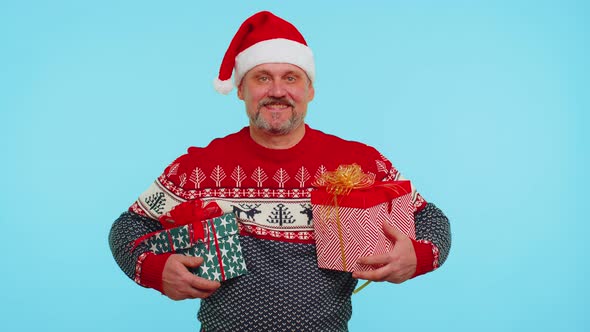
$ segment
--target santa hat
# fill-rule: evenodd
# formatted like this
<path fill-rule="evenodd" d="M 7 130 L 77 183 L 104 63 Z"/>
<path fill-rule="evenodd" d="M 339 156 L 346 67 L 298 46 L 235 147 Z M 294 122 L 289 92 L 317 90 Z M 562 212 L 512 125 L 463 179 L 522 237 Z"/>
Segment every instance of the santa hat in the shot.
<path fill-rule="evenodd" d="M 295 26 L 267 11 L 262 11 L 248 18 L 240 27 L 231 42 L 226 52 L 220 67 L 219 75 L 214 82 L 214 86 L 217 91 L 224 94 L 228 94 L 234 86 L 238 86 L 246 73 L 255 66 L 265 63 L 288 63 L 298 66 L 307 73 L 309 78 L 313 83 L 315 76 L 315 69 L 313 55 L 304 38 Z M 234 84 L 230 80 L 234 71 Z"/>

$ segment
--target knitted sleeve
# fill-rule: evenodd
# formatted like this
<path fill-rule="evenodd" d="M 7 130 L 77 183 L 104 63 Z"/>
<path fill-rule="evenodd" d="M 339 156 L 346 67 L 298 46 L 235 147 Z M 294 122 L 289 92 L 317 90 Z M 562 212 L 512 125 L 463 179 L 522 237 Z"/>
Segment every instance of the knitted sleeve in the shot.
<path fill-rule="evenodd" d="M 139 197 L 131 206 L 128 211 L 122 214 L 113 224 L 109 236 L 109 242 L 112 253 L 117 263 L 127 276 L 142 286 L 152 288 L 162 292 L 162 274 L 167 260 L 173 253 L 159 254 L 153 254 L 145 244 L 141 243 L 134 247 L 135 241 L 146 234 L 164 229 L 159 222 L 158 217 L 172 208 L 179 203 L 179 199 L 175 196 L 162 189 L 162 181 L 177 188 L 186 180 L 179 176 L 177 172 L 187 173 L 191 166 L 189 155 L 185 154 L 174 160 L 156 180 Z"/>
<path fill-rule="evenodd" d="M 161 271 L 165 262 L 169 255 L 155 255 L 149 252 L 147 245 L 142 243 L 132 250 L 135 240 L 146 234 L 162 229 L 158 221 L 132 212 L 124 212 L 116 219 L 111 228 L 108 239 L 111 251 L 116 262 L 126 275 L 133 280 L 143 286 L 152 288 L 161 291 Z M 150 260 L 151 265 L 156 267 L 154 272 L 150 276 L 148 271 L 141 272 L 137 270 L 140 265 L 138 262 L 144 262 Z M 140 275 L 142 280 L 138 279 Z"/>
<path fill-rule="evenodd" d="M 447 260 L 451 245 L 451 237 L 450 224 L 448 219 L 441 210 L 432 203 L 427 203 L 424 209 L 417 213 L 415 218 L 416 236 L 417 240 L 425 240 L 434 244 L 438 250 L 438 266 L 441 266 Z"/>
<path fill-rule="evenodd" d="M 414 247 L 418 260 L 418 265 L 414 277 L 431 271 L 441 266 L 447 260 L 451 245 L 451 238 L 450 225 L 448 219 L 441 210 L 431 203 L 427 203 L 424 208 L 417 212 L 415 216 L 416 241 L 413 241 Z"/>

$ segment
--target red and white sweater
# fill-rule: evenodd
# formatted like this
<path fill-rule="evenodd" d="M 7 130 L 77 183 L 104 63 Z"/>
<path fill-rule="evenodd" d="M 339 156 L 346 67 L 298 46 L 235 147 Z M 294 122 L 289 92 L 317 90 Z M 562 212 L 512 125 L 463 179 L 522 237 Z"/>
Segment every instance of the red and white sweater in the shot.
<path fill-rule="evenodd" d="M 315 264 L 315 250 L 310 198 L 313 181 L 324 172 L 334 170 L 340 165 L 357 163 L 366 172 L 372 173 L 378 181 L 399 180 L 400 174 L 385 157 L 375 149 L 362 143 L 347 141 L 306 126 L 305 136 L 296 146 L 285 150 L 274 150 L 263 147 L 252 141 L 248 126 L 236 133 L 214 140 L 205 148 L 192 147 L 168 166 L 163 173 L 138 199 L 129 209 L 133 214 L 155 219 L 182 202 L 193 199 L 214 200 L 225 210 L 234 211 L 238 219 L 244 257 L 249 271 L 247 275 L 226 281 L 214 295 L 202 301 L 199 317 L 206 331 L 219 329 L 252 330 L 289 328 L 316 330 L 344 330 L 351 313 L 350 295 L 356 284 L 350 273 L 321 270 Z M 136 265 L 135 281 L 144 286 L 162 290 L 162 271 L 168 255 L 155 255 L 147 252 L 139 256 Z M 418 264 L 415 276 L 431 271 L 438 266 L 438 248 L 427 238 L 413 241 Z M 415 191 L 412 200 L 418 214 L 428 203 Z M 290 315 L 274 311 L 277 305 L 301 309 Z M 308 314 L 305 308 L 317 308 L 321 303 L 320 313 Z M 282 322 L 282 327 L 273 325 Z"/>

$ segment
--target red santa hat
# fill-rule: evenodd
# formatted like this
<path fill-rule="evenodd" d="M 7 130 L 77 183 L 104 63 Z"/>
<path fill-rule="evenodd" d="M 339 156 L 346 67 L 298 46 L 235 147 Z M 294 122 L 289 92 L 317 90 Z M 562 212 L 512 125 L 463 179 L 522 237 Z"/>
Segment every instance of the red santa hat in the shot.
<path fill-rule="evenodd" d="M 248 18 L 240 27 L 231 42 L 226 52 L 220 67 L 219 75 L 214 82 L 215 89 L 220 93 L 227 94 L 232 90 L 234 85 L 238 86 L 246 73 L 255 66 L 265 63 L 288 63 L 298 66 L 307 73 L 309 78 L 313 83 L 315 76 L 315 69 L 313 55 L 304 38 L 295 26 L 267 11 L 262 11 Z M 234 83 L 230 80 L 234 71 Z"/>

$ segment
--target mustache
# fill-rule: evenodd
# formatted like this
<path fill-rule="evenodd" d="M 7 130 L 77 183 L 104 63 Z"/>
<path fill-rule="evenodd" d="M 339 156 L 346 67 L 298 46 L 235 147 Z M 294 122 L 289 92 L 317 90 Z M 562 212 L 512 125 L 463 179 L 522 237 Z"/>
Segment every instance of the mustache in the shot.
<path fill-rule="evenodd" d="M 272 104 L 279 104 L 289 106 L 294 108 L 295 106 L 293 101 L 289 99 L 285 98 L 279 98 L 269 97 L 264 99 L 259 102 L 259 108 L 262 107 Z"/>

